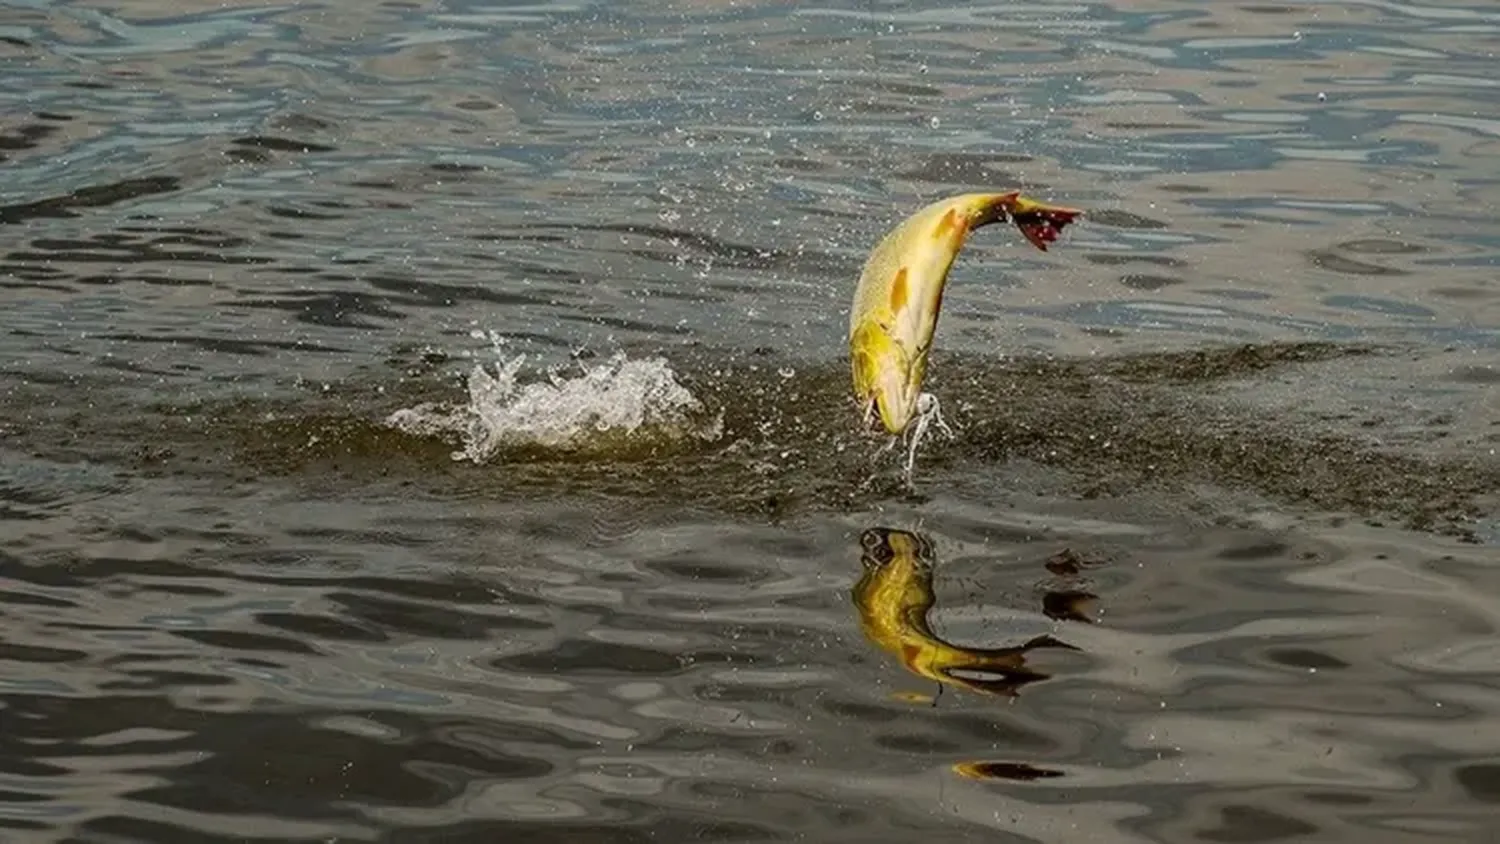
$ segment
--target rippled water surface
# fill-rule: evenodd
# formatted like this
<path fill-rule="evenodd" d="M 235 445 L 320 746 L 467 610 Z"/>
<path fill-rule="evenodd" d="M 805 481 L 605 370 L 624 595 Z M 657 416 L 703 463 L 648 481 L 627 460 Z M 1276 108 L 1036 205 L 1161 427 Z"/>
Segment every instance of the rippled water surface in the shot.
<path fill-rule="evenodd" d="M 0 837 L 7 841 L 1488 842 L 1500 837 L 1500 591 L 1500 6 L 1474 2 L 758 3 L 208 2 L 9 0 L 0 9 L 0 505 Z M 1012 188 L 1087 212 L 1046 254 L 997 226 L 975 234 L 952 274 L 929 382 L 957 431 L 922 448 L 912 489 L 857 423 L 843 351 L 848 301 L 865 254 L 881 234 L 921 204 L 955 192 Z"/>

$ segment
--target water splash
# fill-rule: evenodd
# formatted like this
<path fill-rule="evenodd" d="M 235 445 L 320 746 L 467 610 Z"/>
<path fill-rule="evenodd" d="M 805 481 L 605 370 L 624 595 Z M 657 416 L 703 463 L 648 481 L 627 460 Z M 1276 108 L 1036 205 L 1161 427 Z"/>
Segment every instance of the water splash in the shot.
<path fill-rule="evenodd" d="M 527 357 L 520 353 L 489 367 L 477 363 L 468 376 L 468 403 L 461 406 L 427 403 L 392 413 L 385 423 L 416 436 L 457 436 L 464 445 L 452 458 L 481 463 L 506 450 L 544 449 L 571 452 L 653 452 L 664 444 L 716 440 L 722 435 L 722 414 L 712 419 L 701 401 L 681 384 L 668 362 L 661 357 L 632 360 L 622 351 L 595 365 L 580 363 L 577 373 L 549 372 L 544 379 L 522 384 L 521 373 Z"/>

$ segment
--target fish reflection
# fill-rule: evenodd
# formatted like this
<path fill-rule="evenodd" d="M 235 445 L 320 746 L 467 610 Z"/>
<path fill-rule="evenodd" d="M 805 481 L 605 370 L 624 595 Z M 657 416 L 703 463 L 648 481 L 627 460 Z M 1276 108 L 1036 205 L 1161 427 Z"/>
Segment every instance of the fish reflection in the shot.
<path fill-rule="evenodd" d="M 864 635 L 875 645 L 897 657 L 911 672 L 944 685 L 951 685 L 987 695 L 1015 696 L 1023 686 L 1050 676 L 1026 666 L 1026 654 L 1034 648 L 1050 647 L 1078 650 L 1048 635 L 1038 636 L 1018 646 L 994 649 L 959 646 L 935 635 L 927 617 L 935 602 L 932 580 L 933 551 L 930 541 L 917 533 L 873 527 L 861 533 L 863 575 L 854 588 L 853 596 Z"/>
<path fill-rule="evenodd" d="M 951 766 L 954 772 L 969 779 L 984 780 L 1006 780 L 1022 782 L 1029 782 L 1060 777 L 1065 775 L 1062 771 L 1035 766 L 1024 762 L 962 762 Z"/>

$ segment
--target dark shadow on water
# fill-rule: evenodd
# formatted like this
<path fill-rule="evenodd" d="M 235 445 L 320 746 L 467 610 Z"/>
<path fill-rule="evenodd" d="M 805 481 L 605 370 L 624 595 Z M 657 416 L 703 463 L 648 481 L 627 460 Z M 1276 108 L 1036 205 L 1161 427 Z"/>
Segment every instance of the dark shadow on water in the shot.
<path fill-rule="evenodd" d="M 169 193 L 178 189 L 182 182 L 175 177 L 159 176 L 130 179 L 114 183 L 80 188 L 65 194 L 33 201 L 0 206 L 0 224 L 13 224 L 39 218 L 61 218 L 77 216 L 77 210 L 106 206 L 147 196 Z"/>
<path fill-rule="evenodd" d="M 19 384 L 0 395 L 13 442 L 40 455 L 130 465 L 149 474 L 210 474 L 227 477 L 299 476 L 320 485 L 388 485 L 502 499 L 584 495 L 628 498 L 644 505 L 772 516 L 861 508 L 887 500 L 921 501 L 931 491 L 981 483 L 1000 489 L 1036 487 L 1039 472 L 1053 478 L 1051 491 L 1086 500 L 1117 499 L 1145 489 L 1196 500 L 1205 488 L 1252 494 L 1285 506 L 1399 524 L 1473 539 L 1491 498 L 1500 492 L 1500 465 L 1482 452 L 1448 456 L 1382 449 L 1355 428 L 1344 434 L 1237 407 L 1214 398 L 1210 388 L 1318 364 L 1356 373 L 1364 358 L 1391 353 L 1367 347 L 1306 343 L 1212 347 L 1189 352 L 1075 359 L 937 355 L 929 387 L 954 406 L 955 439 L 929 439 L 918 454 L 915 491 L 904 485 L 897 456 L 878 455 L 884 441 L 861 432 L 842 363 L 787 360 L 776 355 L 668 352 L 674 374 L 701 403 L 692 425 L 722 428 L 716 437 L 670 429 L 595 432 L 562 446 L 506 445 L 477 462 L 453 458 L 464 444 L 459 433 L 411 434 L 386 422 L 393 411 L 428 404 L 463 410 L 468 392 L 459 372 L 440 373 L 441 362 L 413 367 L 402 361 L 343 383 L 308 385 L 284 397 L 160 401 L 122 416 L 100 415 L 89 405 L 72 406 L 45 383 Z M 143 445 L 170 443 L 170 458 L 135 463 Z"/>

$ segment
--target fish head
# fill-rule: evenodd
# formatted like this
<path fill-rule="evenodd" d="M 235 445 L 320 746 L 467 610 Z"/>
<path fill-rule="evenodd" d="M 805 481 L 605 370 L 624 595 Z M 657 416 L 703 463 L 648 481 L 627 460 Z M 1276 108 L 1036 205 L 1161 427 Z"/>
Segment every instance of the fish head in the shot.
<path fill-rule="evenodd" d="M 933 551 L 931 540 L 921 534 L 893 528 L 873 527 L 862 531 L 860 538 L 863 563 L 868 567 L 881 568 L 897 564 L 916 575 L 929 575 L 932 563 Z"/>
<path fill-rule="evenodd" d="M 877 324 L 872 323 L 859 327 L 851 343 L 851 361 L 856 395 L 864 402 L 872 402 L 884 428 L 892 435 L 901 435 L 917 414 L 926 363 L 926 353 L 911 354 L 900 341 L 894 338 Z"/>
<path fill-rule="evenodd" d="M 926 635 L 921 628 L 925 627 L 925 612 L 935 602 L 932 584 L 934 555 L 931 540 L 921 534 L 897 529 L 874 527 L 861 533 L 861 562 L 866 572 L 862 587 L 856 595 L 856 602 L 865 616 L 872 619 L 884 619 L 883 626 L 908 638 Z M 908 629 L 914 623 L 918 628 Z"/>

